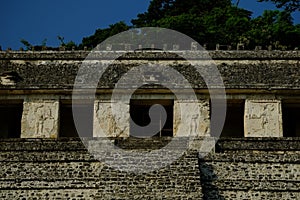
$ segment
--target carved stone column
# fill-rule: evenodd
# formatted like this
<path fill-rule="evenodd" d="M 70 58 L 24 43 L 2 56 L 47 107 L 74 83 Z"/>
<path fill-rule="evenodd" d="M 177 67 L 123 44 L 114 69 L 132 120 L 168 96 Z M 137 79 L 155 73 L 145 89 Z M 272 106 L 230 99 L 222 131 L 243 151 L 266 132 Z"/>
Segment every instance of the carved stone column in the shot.
<path fill-rule="evenodd" d="M 174 135 L 175 137 L 194 136 L 209 136 L 210 134 L 210 130 L 209 101 L 207 100 L 194 101 L 188 100 L 184 101 L 180 100 L 175 100 L 174 103 L 174 118 L 173 129 Z"/>
<path fill-rule="evenodd" d="M 34 100 L 26 99 L 23 104 L 23 111 L 21 125 L 21 138 L 57 138 L 59 130 L 59 100 Z"/>
<path fill-rule="evenodd" d="M 94 105 L 94 112 L 93 137 L 129 137 L 129 128 L 130 124 L 129 121 L 130 117 L 129 108 L 129 104 L 126 103 L 121 101 L 119 102 L 113 102 L 102 100 L 95 100 Z M 114 116 L 112 111 L 112 107 L 113 105 L 115 112 L 116 110 L 116 116 Z"/>
<path fill-rule="evenodd" d="M 245 129 L 245 137 L 282 137 L 283 135 L 282 124 L 282 120 L 281 101 L 277 100 L 246 100 L 245 105 L 244 125 Z"/>

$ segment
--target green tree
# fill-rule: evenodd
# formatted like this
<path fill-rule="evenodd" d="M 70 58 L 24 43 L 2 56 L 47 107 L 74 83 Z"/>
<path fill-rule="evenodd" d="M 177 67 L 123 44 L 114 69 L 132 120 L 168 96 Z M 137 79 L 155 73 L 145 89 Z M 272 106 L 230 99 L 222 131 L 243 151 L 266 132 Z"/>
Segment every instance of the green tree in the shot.
<path fill-rule="evenodd" d="M 274 46 L 277 49 L 291 49 L 299 46 L 300 34 L 298 26 L 294 26 L 292 18 L 289 11 L 282 11 L 274 10 L 276 11 L 266 10 L 263 15 L 256 18 L 251 21 L 251 29 L 246 34 L 250 42 L 250 47 L 252 48 L 257 45 L 261 46 L 266 47 L 270 45 Z"/>
<path fill-rule="evenodd" d="M 65 47 L 66 50 L 72 50 L 73 48 L 78 49 L 78 48 L 74 41 L 72 41 L 72 40 L 66 43 L 65 44 L 64 37 L 58 35 L 57 38 L 60 42 L 60 46 L 63 47 Z"/>
<path fill-rule="evenodd" d="M 251 12 L 246 10 L 231 6 L 223 8 L 218 7 L 213 9 L 208 15 L 204 16 L 205 30 L 205 40 L 209 43 L 214 45 L 218 43 L 220 44 L 235 45 L 240 42 L 240 38 L 243 37 L 244 33 L 248 31 L 249 29 Z"/>
<path fill-rule="evenodd" d="M 121 22 L 116 23 L 109 26 L 109 28 L 101 29 L 97 29 L 93 35 L 88 37 L 83 38 L 82 42 L 79 46 L 81 49 L 86 46 L 87 47 L 90 49 L 91 49 L 95 47 L 109 37 L 115 35 L 119 33 L 127 30 L 130 28 L 125 22 L 121 21 Z"/>
<path fill-rule="evenodd" d="M 152 0 L 146 13 L 139 14 L 137 19 L 132 20 L 132 24 L 136 27 L 151 26 L 168 28 L 171 29 L 176 30 L 190 36 L 201 44 L 207 43 L 212 46 L 218 43 L 227 44 L 237 44 L 244 32 L 248 31 L 250 19 L 252 13 L 246 10 L 238 8 L 232 5 L 230 0 L 196 0 L 192 1 L 180 0 L 176 0 L 172 1 L 168 0 Z"/>
<path fill-rule="evenodd" d="M 213 49 L 216 44 L 222 44 L 235 46 L 241 42 L 250 49 L 254 49 L 255 46 L 264 46 L 273 45 L 275 48 L 282 49 L 299 47 L 299 25 L 293 25 L 293 20 L 290 13 L 299 8 L 299 0 L 269 0 L 277 3 L 277 7 L 284 7 L 286 11 L 265 11 L 263 15 L 251 20 L 252 12 L 238 7 L 239 0 L 234 6 L 230 0 L 195 0 L 191 1 L 183 0 L 152 0 L 146 12 L 137 15 L 137 18 L 131 21 L 134 26 L 128 26 L 123 22 L 119 22 L 103 29 L 97 29 L 94 35 L 83 38 L 82 43 L 79 48 L 86 46 L 91 49 L 109 37 L 131 28 L 148 27 L 163 27 L 179 31 L 193 38 L 201 44 L 206 44 Z M 259 1 L 269 1 L 267 0 L 256 0 Z M 123 41 L 115 41 L 120 43 Z"/>
<path fill-rule="evenodd" d="M 174 2 L 174 0 L 152 0 L 147 10 L 147 12 L 143 13 L 137 15 L 137 19 L 134 19 L 131 21 L 134 26 L 137 27 L 141 27 L 152 26 L 153 22 L 161 19 L 166 16 L 169 11 L 171 8 Z"/>
<path fill-rule="evenodd" d="M 184 14 L 188 14 L 200 16 L 204 16 L 217 6 L 223 8 L 231 5 L 231 0 L 195 0 L 191 1 L 181 0 L 152 0 L 148 8 L 147 12 L 140 14 L 138 14 L 137 19 L 134 19 L 131 21 L 134 27 L 138 27 L 153 26 L 157 25 L 157 21 L 164 18 L 175 17 Z"/>
<path fill-rule="evenodd" d="M 64 38 L 65 37 L 63 37 L 59 35 L 58 34 L 57 38 L 60 42 L 60 46 L 64 46 L 65 45 Z"/>
<path fill-rule="evenodd" d="M 21 39 L 20 42 L 25 46 L 26 50 L 32 50 L 32 46 L 33 47 L 27 40 L 23 39 Z"/>
<path fill-rule="evenodd" d="M 275 3 L 276 7 L 279 8 L 283 8 L 287 11 L 293 12 L 294 11 L 298 11 L 296 10 L 300 11 L 300 0 L 258 0 L 258 2 L 270 2 L 270 1 L 274 3 Z"/>

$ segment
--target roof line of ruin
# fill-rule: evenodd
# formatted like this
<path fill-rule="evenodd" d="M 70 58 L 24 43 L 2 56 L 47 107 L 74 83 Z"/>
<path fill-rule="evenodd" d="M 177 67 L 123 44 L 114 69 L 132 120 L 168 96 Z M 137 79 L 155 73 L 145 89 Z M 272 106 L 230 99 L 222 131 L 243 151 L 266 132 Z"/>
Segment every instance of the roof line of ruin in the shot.
<path fill-rule="evenodd" d="M 229 50 L 199 51 L 200 50 L 192 51 L 163 51 L 151 50 L 149 51 L 94 51 L 92 52 L 95 58 L 114 59 L 117 57 L 122 57 L 122 59 L 133 59 L 135 60 L 144 59 L 167 60 L 182 59 L 182 57 L 194 60 L 211 58 L 217 60 L 300 60 L 300 50 L 288 51 L 282 51 L 276 50 L 270 51 L 266 50 L 250 51 L 246 50 L 240 51 L 235 50 L 227 51 Z M 79 51 L 0 51 L 0 60 L 84 60 L 92 51 L 85 51 L 81 50 Z"/>

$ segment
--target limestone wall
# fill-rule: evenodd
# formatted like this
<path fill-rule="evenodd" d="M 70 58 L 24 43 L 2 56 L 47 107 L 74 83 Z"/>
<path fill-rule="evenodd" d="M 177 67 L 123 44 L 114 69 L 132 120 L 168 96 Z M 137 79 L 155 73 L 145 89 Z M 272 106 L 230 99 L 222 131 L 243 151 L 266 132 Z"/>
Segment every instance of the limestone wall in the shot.
<path fill-rule="evenodd" d="M 277 91 L 283 89 L 299 89 L 299 63 L 300 55 L 299 51 L 211 51 L 209 54 L 216 64 L 222 76 L 226 89 L 267 90 L 268 93 Z M 45 52 L 0 52 L 0 88 L 3 89 L 59 89 L 72 89 L 77 72 L 89 52 L 80 51 L 68 52 L 55 52 L 47 51 Z M 126 52 L 112 52 L 108 51 L 97 53 L 104 59 L 100 61 L 95 58 L 94 65 L 100 65 L 116 57 L 121 57 L 107 69 L 107 73 L 99 84 L 98 89 L 103 88 L 107 89 L 112 88 L 119 78 L 127 71 L 133 67 L 143 64 L 155 63 L 171 67 L 183 74 L 195 89 L 203 89 L 208 88 L 203 80 L 188 63 L 183 61 L 182 56 L 188 59 L 195 64 L 207 59 L 207 55 L 197 51 L 180 51 L 171 53 L 159 52 L 132 52 L 124 54 Z M 91 78 L 95 74 L 91 74 L 84 77 L 87 79 Z"/>

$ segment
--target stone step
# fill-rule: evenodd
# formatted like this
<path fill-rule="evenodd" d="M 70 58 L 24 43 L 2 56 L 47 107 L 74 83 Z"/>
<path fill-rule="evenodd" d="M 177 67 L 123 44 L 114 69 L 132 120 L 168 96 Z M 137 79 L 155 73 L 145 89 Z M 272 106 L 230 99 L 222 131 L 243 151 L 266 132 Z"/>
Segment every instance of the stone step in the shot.
<path fill-rule="evenodd" d="M 202 193 L 197 191 L 196 192 L 192 192 L 177 190 L 173 190 L 171 191 L 167 189 L 158 191 L 154 190 L 152 191 L 150 190 L 145 192 L 142 190 L 135 191 L 129 190 L 124 189 L 119 191 L 115 191 L 114 188 L 106 188 L 106 190 L 98 189 L 86 189 L 82 190 L 74 189 L 47 189 L 37 190 L 33 189 L 27 190 L 0 190 L 0 199 L 23 199 L 21 198 L 29 199 L 65 199 L 80 200 L 84 199 L 91 200 L 114 199 L 118 200 L 131 199 L 170 199 L 179 200 L 198 199 L 202 199 Z M 148 188 L 151 189 L 151 187 Z"/>
<path fill-rule="evenodd" d="M 217 140 L 216 147 L 216 152 L 222 152 L 226 153 L 232 151 L 236 152 L 249 151 L 276 151 L 300 151 L 300 138 L 294 137 L 292 138 L 239 138 L 221 138 Z"/>
<path fill-rule="evenodd" d="M 274 180 L 274 181 L 278 180 L 286 181 L 284 180 L 300 181 L 300 164 L 276 163 L 257 163 L 227 162 L 199 162 L 200 170 L 201 180 L 258 180 L 256 181 L 264 180 L 269 181 Z"/>
<path fill-rule="evenodd" d="M 81 189 L 104 189 L 107 187 L 116 187 L 116 192 L 127 187 L 126 180 L 130 180 L 132 177 L 123 178 L 117 177 L 102 177 L 100 178 L 72 178 L 52 179 L 48 178 L 40 179 L 13 179 L 0 181 L 0 186 L 1 190 L 9 190 L 18 189 L 22 190 L 35 189 Z M 217 188 L 220 190 L 231 190 L 244 191 L 248 190 L 259 191 L 288 191 L 295 192 L 299 191 L 300 181 L 284 180 L 277 181 L 269 180 L 232 180 L 228 179 L 220 180 L 205 180 L 201 179 L 201 187 L 206 190 L 213 190 Z M 193 183 L 197 185 L 196 181 L 189 180 L 189 184 L 185 185 L 179 185 L 177 180 L 173 182 L 166 178 L 153 180 L 147 179 L 139 179 L 131 182 L 130 189 L 146 189 L 150 187 L 154 190 L 164 186 L 169 189 L 174 189 L 174 191 L 176 187 L 192 187 Z M 148 185 L 151 183 L 151 186 Z"/>
<path fill-rule="evenodd" d="M 198 147 L 196 143 L 191 150 L 188 150 L 172 164 L 154 172 L 138 174 L 119 171 L 96 159 L 88 152 L 80 139 L 42 140 L 0 140 L 0 162 L 1 166 L 0 177 L 0 199 L 30 199 L 34 198 L 39 199 L 61 199 L 69 197 L 73 199 L 223 199 L 300 199 L 298 188 L 300 188 L 300 156 L 297 144 L 291 140 L 278 140 L 258 139 L 256 145 L 254 139 L 242 139 L 229 140 L 220 139 L 217 144 L 225 150 L 215 153 L 211 152 L 205 158 L 199 158 Z M 118 140 L 101 140 L 99 144 L 104 146 L 112 142 L 120 147 L 124 147 L 123 151 L 132 152 L 139 152 L 141 156 L 144 152 L 156 151 L 153 149 L 130 148 L 147 144 L 147 139 L 138 144 L 136 140 Z M 121 169 L 124 162 L 134 168 L 136 164 L 134 158 L 118 155 L 116 149 L 97 152 L 106 154 L 110 161 L 115 161 Z M 161 151 L 171 156 L 183 150 L 175 147 L 164 151 Z M 170 142 L 166 139 L 162 141 L 154 141 L 159 145 Z M 148 167 L 156 166 L 156 162 L 152 162 Z M 161 154 L 155 154 L 156 158 Z M 149 165 L 145 161 L 143 165 Z M 275 148 L 278 144 L 279 150 Z"/>
<path fill-rule="evenodd" d="M 79 138 L 71 139 L 73 138 L 65 138 L 57 140 L 53 139 L 21 139 L 17 138 L 19 139 L 4 139 L 0 140 L 0 150 L 1 152 L 10 151 L 81 151 L 86 149 L 85 147 Z"/>
<path fill-rule="evenodd" d="M 22 199 L 22 197 L 39 199 L 43 198 L 52 199 L 70 197 L 73 199 L 168 199 L 202 199 L 200 176 L 198 164 L 197 152 L 193 151 L 187 152 L 175 162 L 168 166 L 159 170 L 144 174 L 139 174 L 123 172 L 110 168 L 103 163 L 91 158 L 89 154 L 85 151 L 69 151 L 65 152 L 61 151 L 27 151 L 23 152 L 19 151 L 5 151 L 0 154 L 2 171 L 0 171 L 0 195 L 3 199 L 18 198 Z"/>
<path fill-rule="evenodd" d="M 203 158 L 199 158 L 204 162 L 209 162 L 213 161 L 218 162 L 228 162 L 233 163 L 237 162 L 252 163 L 283 163 L 300 164 L 300 151 L 250 151 L 242 150 L 240 151 L 232 151 L 225 153 L 211 153 L 207 155 Z"/>
<path fill-rule="evenodd" d="M 280 181 L 274 180 L 250 180 L 246 179 L 242 180 L 232 180 L 228 179 L 216 180 L 205 180 L 201 179 L 201 184 L 203 189 L 208 190 L 213 190 L 217 188 L 221 190 L 227 190 L 248 191 L 250 190 L 255 191 L 286 191 L 297 192 L 299 191 L 300 181 L 286 180 L 278 180 Z"/>
<path fill-rule="evenodd" d="M 200 159 L 204 162 L 208 162 L 212 161 L 219 162 L 234 162 L 257 163 L 283 163 L 300 164 L 300 151 L 288 152 L 281 151 L 275 152 L 266 152 L 240 151 L 235 152 L 221 153 L 212 153 L 208 154 L 203 158 Z M 98 159 L 94 158 L 93 154 L 84 149 L 85 150 L 71 151 L 38 151 L 0 151 L 0 162 L 31 162 L 33 161 L 45 162 L 74 161 L 97 161 Z M 187 154 L 184 155 L 187 156 Z"/>
<path fill-rule="evenodd" d="M 256 200 L 268 200 L 272 199 L 281 200 L 281 199 L 288 200 L 296 200 L 300 199 L 300 192 L 280 191 L 259 191 L 247 190 L 243 191 L 229 190 L 208 190 L 203 192 L 203 199 L 208 200 L 221 200 L 228 199 L 249 200 L 251 199 Z"/>

